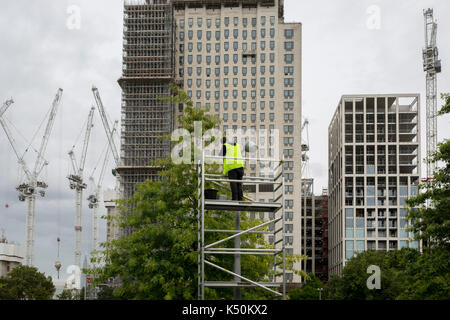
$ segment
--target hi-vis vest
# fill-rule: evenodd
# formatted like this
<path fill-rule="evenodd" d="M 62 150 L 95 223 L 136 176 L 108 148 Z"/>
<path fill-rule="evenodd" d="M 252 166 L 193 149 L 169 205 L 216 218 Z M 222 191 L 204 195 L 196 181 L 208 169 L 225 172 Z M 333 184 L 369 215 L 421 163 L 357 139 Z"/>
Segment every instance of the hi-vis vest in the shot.
<path fill-rule="evenodd" d="M 227 175 L 227 173 L 231 170 L 238 168 L 244 167 L 244 162 L 243 160 L 231 159 L 223 159 L 223 175 Z M 226 149 L 226 153 L 225 157 L 228 158 L 242 158 L 241 150 L 239 144 L 233 145 L 226 143 L 225 142 Z"/>

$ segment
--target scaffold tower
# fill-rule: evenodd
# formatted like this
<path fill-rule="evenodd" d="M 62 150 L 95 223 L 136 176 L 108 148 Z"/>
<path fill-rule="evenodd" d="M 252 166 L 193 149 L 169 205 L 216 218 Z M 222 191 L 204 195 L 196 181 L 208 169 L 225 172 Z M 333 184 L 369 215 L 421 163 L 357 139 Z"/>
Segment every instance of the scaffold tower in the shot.
<path fill-rule="evenodd" d="M 205 288 L 233 288 L 238 290 L 251 287 L 264 289 L 274 294 L 275 298 L 286 299 L 286 264 L 285 235 L 285 196 L 283 160 L 275 159 L 245 158 L 236 158 L 206 155 L 204 151 L 198 165 L 198 294 L 199 300 L 205 300 Z M 274 173 L 267 177 L 253 177 L 244 176 L 242 180 L 231 180 L 227 177 L 219 174 L 211 174 L 206 172 L 204 164 L 213 161 L 220 161 L 224 159 L 250 161 L 268 164 Z M 272 193 L 272 199 L 267 202 L 258 202 L 248 196 L 244 195 L 244 201 L 237 201 L 218 199 L 210 199 L 205 197 L 205 185 L 212 184 L 225 191 L 231 191 L 227 186 L 230 182 L 242 182 L 244 186 L 269 186 Z M 273 262 L 271 266 L 273 275 L 264 282 L 253 280 L 243 276 L 240 271 L 240 255 L 266 255 L 273 256 Z M 236 221 L 234 230 L 209 229 L 205 225 L 205 212 L 210 211 L 226 211 L 235 212 Z M 273 236 L 273 241 L 269 241 L 271 247 L 259 248 L 240 248 L 240 236 L 258 233 Z M 239 216 L 249 212 L 267 212 L 271 213 L 268 220 L 245 230 L 241 230 L 239 224 Z M 234 276 L 234 281 L 209 281 L 205 277 L 205 266 L 210 266 L 230 275 Z M 235 255 L 234 272 L 213 262 L 213 257 L 220 255 Z M 210 244 L 205 242 L 205 233 L 215 233 L 221 239 Z M 235 240 L 232 248 L 219 245 L 232 240 Z M 272 224 L 274 227 L 268 231 L 260 230 Z"/>

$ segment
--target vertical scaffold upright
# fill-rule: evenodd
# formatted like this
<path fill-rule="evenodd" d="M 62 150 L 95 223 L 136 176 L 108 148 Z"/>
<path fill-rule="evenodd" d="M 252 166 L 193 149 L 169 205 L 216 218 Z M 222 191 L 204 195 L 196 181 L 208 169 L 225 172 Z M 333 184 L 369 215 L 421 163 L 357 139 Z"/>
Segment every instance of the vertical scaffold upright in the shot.
<path fill-rule="evenodd" d="M 245 158 L 235 158 L 206 155 L 203 151 L 202 158 L 198 163 L 198 289 L 198 300 L 205 300 L 205 287 L 218 288 L 239 288 L 258 287 L 273 293 L 278 298 L 286 299 L 286 264 L 285 235 L 285 197 L 283 160 L 273 159 Z M 252 280 L 212 262 L 205 257 L 216 255 L 233 255 L 237 256 L 244 255 L 272 255 L 274 259 L 272 267 L 273 275 L 264 282 Z M 268 163 L 273 169 L 273 173 L 268 177 L 252 177 L 244 176 L 242 180 L 231 180 L 225 176 L 217 174 L 208 174 L 205 170 L 205 160 L 216 161 L 222 161 L 223 159 L 251 161 Z M 249 212 L 269 212 L 269 220 L 245 230 L 231 230 L 205 229 L 205 212 L 209 210 L 239 212 L 245 214 Z M 273 197 L 269 202 L 257 202 L 244 194 L 245 201 L 237 201 L 218 199 L 205 199 L 205 184 L 210 183 L 224 190 L 231 191 L 224 183 L 241 182 L 245 185 L 256 185 L 268 187 Z M 216 246 L 247 234 L 259 234 L 274 236 L 269 248 L 242 248 L 235 243 L 234 248 L 218 247 Z M 205 277 L 205 264 L 230 275 L 242 281 L 208 281 Z M 227 234 L 221 239 L 212 243 L 205 243 L 205 233 Z M 269 231 L 258 230 L 272 224 L 274 227 Z"/>

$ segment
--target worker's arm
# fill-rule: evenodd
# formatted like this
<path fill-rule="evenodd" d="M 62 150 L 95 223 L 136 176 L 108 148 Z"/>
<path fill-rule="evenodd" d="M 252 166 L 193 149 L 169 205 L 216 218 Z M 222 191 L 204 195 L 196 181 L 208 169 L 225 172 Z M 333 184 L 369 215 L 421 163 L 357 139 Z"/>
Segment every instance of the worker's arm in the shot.
<path fill-rule="evenodd" d="M 223 157 L 225 157 L 226 153 L 226 147 L 227 146 L 223 145 L 223 149 L 222 154 L 223 152 Z"/>

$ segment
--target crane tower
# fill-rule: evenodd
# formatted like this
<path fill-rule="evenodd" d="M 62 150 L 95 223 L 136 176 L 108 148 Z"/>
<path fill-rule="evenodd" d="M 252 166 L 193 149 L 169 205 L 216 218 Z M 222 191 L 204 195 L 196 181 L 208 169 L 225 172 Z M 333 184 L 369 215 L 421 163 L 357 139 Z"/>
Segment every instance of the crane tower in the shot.
<path fill-rule="evenodd" d="M 77 165 L 73 149 L 68 153 L 71 160 L 73 173 L 67 177 L 70 183 L 70 189 L 75 190 L 76 198 L 75 225 L 75 241 L 74 264 L 81 267 L 81 249 L 82 219 L 82 197 L 83 191 L 87 186 L 83 179 L 83 174 L 89 141 L 90 135 L 92 129 L 93 117 L 95 109 L 96 108 L 92 107 L 89 113 L 88 118 L 81 157 L 80 164 L 78 167 Z"/>
<path fill-rule="evenodd" d="M 438 49 L 436 45 L 437 24 L 433 17 L 433 9 L 424 10 L 425 32 L 425 47 L 423 50 L 423 67 L 426 74 L 426 147 L 428 156 L 432 153 L 436 151 L 437 143 L 437 73 L 441 73 L 441 62 L 438 58 Z M 426 180 L 432 179 L 434 170 L 436 165 L 434 162 L 428 162 L 427 167 L 427 175 Z"/>
<path fill-rule="evenodd" d="M 16 189 L 19 193 L 19 201 L 27 201 L 26 234 L 26 248 L 25 265 L 32 266 L 33 262 L 34 234 L 36 194 L 39 193 L 41 197 L 45 197 L 45 190 L 49 187 L 44 181 L 38 180 L 43 170 L 48 164 L 44 157 L 45 153 L 56 116 L 57 110 L 61 100 L 63 91 L 62 89 L 59 89 L 54 99 L 47 124 L 41 144 L 40 148 L 37 152 L 37 157 L 34 168 L 31 172 L 24 159 L 25 154 L 21 155 L 18 151 L 16 143 L 3 116 L 4 113 L 8 107 L 12 104 L 12 100 L 7 101 L 0 110 L 0 122 L 12 147 L 20 165 L 25 174 L 25 182 L 21 183 Z"/>

